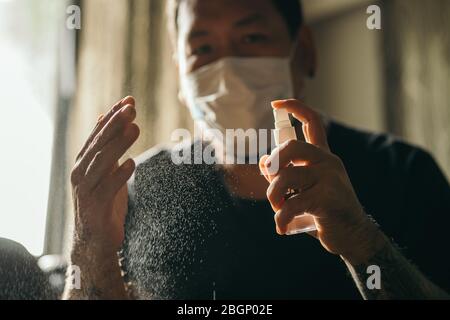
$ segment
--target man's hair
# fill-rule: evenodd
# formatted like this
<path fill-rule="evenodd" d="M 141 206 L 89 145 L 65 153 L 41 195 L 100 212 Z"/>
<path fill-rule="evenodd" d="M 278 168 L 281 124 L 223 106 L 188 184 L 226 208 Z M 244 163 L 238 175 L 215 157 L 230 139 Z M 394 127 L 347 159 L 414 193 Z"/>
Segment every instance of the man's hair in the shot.
<path fill-rule="evenodd" d="M 299 29 L 303 24 L 303 13 L 302 9 L 301 0 L 272 0 L 275 7 L 279 12 L 284 19 L 286 23 L 291 37 L 295 38 L 297 34 Z M 182 0 L 167 0 L 167 9 L 168 23 L 169 31 L 174 42 L 177 36 L 178 22 L 178 16 L 179 6 Z"/>

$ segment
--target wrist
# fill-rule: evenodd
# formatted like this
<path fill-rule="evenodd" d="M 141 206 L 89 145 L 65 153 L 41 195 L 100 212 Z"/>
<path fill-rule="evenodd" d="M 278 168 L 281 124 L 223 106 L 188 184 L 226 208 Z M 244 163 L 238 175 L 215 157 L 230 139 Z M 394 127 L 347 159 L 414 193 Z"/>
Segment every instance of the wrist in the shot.
<path fill-rule="evenodd" d="M 127 292 L 127 287 L 124 281 L 122 271 L 117 256 L 110 257 L 106 260 L 96 259 L 80 259 L 76 258 L 68 268 L 65 284 L 64 299 L 76 299 L 99 300 L 97 299 L 114 300 L 119 299 L 121 300 L 130 298 Z"/>
<path fill-rule="evenodd" d="M 348 262 L 354 266 L 368 263 L 372 257 L 384 247 L 388 243 L 388 239 L 378 227 L 374 221 L 368 216 L 355 230 L 352 234 L 351 239 L 352 246 L 349 246 L 349 249 L 340 254 L 341 258 Z"/>
<path fill-rule="evenodd" d="M 68 270 L 66 285 L 67 294 L 75 294 L 87 299 L 114 299 L 118 297 L 109 295 L 117 293 L 119 298 L 126 298 L 124 282 L 118 256 L 115 251 L 103 246 L 87 246 L 83 244 L 77 243 L 72 246 L 71 255 L 71 261 Z M 79 285 L 79 287 L 73 287 L 74 283 Z M 73 290 L 74 288 L 79 290 Z"/>
<path fill-rule="evenodd" d="M 72 264 L 80 266 L 89 266 L 91 269 L 93 265 L 99 268 L 105 265 L 113 265 L 118 262 L 117 250 L 110 246 L 103 244 L 93 242 L 89 243 L 79 241 L 75 241 L 72 247 L 70 255 L 71 261 Z"/>

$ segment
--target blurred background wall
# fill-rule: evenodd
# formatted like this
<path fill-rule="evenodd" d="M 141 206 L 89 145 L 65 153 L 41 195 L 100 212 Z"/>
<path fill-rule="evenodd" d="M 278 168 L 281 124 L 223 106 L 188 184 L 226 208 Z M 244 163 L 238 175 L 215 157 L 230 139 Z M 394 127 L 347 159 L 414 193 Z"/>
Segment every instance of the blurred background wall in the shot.
<path fill-rule="evenodd" d="M 314 32 L 319 55 L 319 71 L 313 81 L 308 81 L 307 100 L 313 106 L 326 112 L 341 122 L 364 129 L 391 132 L 412 143 L 420 145 L 431 151 L 450 178 L 450 22 L 450 1 L 393 0 L 377 1 L 353 0 L 304 0 L 306 18 Z M 77 88 L 70 114 L 67 135 L 67 167 L 71 168 L 77 153 L 101 113 L 106 112 L 115 101 L 126 95 L 133 95 L 137 98 L 138 122 L 141 127 L 141 138 L 129 155 L 135 156 L 158 143 L 168 142 L 173 128 L 193 128 L 188 113 L 177 101 L 177 80 L 166 27 L 164 0 L 83 0 L 81 4 L 83 15 L 82 28 L 79 32 Z M 368 4 L 378 4 L 382 9 L 382 30 L 368 30 L 366 26 Z M 67 221 L 71 221 L 71 199 L 67 197 L 66 210 L 68 217 Z M 70 239 L 70 223 L 65 236 Z M 66 178 L 65 189 L 68 193 L 70 188 Z"/>
<path fill-rule="evenodd" d="M 319 68 L 315 77 L 307 82 L 307 89 L 306 98 L 311 105 L 322 110 L 337 120 L 360 128 L 378 131 L 386 130 L 384 103 L 384 79 L 382 37 L 383 32 L 379 30 L 369 30 L 366 26 L 367 15 L 365 10 L 369 4 L 380 4 L 379 2 L 359 1 L 309 1 L 304 1 L 307 20 L 313 30 L 317 48 Z"/>
<path fill-rule="evenodd" d="M 450 1 L 444 0 L 421 1 L 417 0 L 397 0 L 393 1 L 385 0 L 382 7 L 385 12 L 385 28 L 383 46 L 386 75 L 385 79 L 386 95 L 386 122 L 388 130 L 414 143 L 421 145 L 432 153 L 446 173 L 450 178 Z"/>
<path fill-rule="evenodd" d="M 390 132 L 411 143 L 419 145 L 432 153 L 449 178 L 450 175 L 450 1 L 442 0 L 423 1 L 419 0 L 395 0 L 373 1 L 355 0 L 335 1 L 331 0 L 313 1 L 304 0 L 306 15 L 315 34 L 319 57 L 319 71 L 315 78 L 309 82 L 307 96 L 308 100 L 311 105 L 323 110 L 339 121 L 364 129 Z M 382 30 L 370 30 L 365 27 L 367 16 L 366 9 L 369 4 L 375 4 L 381 7 L 382 21 Z"/>

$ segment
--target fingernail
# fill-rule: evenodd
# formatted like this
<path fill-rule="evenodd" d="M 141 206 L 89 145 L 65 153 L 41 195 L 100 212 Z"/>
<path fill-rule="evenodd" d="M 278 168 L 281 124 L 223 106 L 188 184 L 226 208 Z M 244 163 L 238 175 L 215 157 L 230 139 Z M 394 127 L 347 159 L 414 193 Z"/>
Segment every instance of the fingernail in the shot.
<path fill-rule="evenodd" d="M 121 103 L 125 103 L 124 102 L 131 99 L 134 104 L 135 100 L 133 96 L 128 96 L 124 98 L 121 100 Z"/>
<path fill-rule="evenodd" d="M 274 100 L 276 101 L 272 101 L 271 104 L 273 108 L 276 108 L 279 103 L 280 105 L 281 101 L 282 100 Z"/>
<path fill-rule="evenodd" d="M 129 116 L 131 116 L 132 112 L 133 112 L 132 107 L 131 105 L 125 105 L 127 106 L 123 107 L 122 111 L 121 111 L 124 115 Z"/>
<path fill-rule="evenodd" d="M 272 107 L 276 109 L 277 108 L 278 108 L 287 101 L 285 100 L 276 100 L 271 102 Z"/>

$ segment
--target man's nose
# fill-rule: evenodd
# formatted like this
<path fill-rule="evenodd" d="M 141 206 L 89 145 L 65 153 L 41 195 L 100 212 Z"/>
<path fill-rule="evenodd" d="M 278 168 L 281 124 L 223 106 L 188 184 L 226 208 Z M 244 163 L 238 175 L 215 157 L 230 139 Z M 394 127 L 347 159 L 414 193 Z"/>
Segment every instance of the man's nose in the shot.
<path fill-rule="evenodd" d="M 218 50 L 218 57 L 216 58 L 220 59 L 228 57 L 239 57 L 243 54 L 240 52 L 239 47 L 232 41 L 228 39 L 223 39 L 225 40 L 222 40 L 221 44 Z"/>

